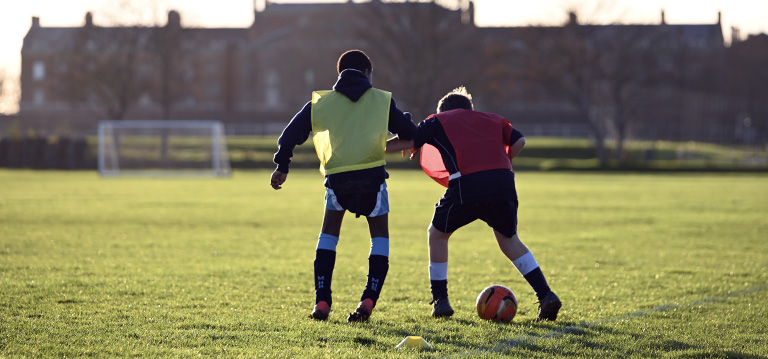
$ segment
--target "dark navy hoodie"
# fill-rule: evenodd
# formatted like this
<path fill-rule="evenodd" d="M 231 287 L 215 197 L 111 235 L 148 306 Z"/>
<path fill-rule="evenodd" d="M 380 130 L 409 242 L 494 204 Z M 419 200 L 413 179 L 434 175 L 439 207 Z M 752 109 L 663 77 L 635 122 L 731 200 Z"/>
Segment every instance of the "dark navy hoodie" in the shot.
<path fill-rule="evenodd" d="M 277 170 L 287 174 L 295 146 L 302 144 L 307 140 L 312 129 L 311 116 L 311 100 L 296 114 L 282 133 L 278 140 L 278 150 L 274 156 L 273 161 L 277 166 Z M 384 166 L 339 173 L 326 176 L 325 186 L 339 192 L 376 192 L 388 176 Z M 372 87 L 371 83 L 365 74 L 357 70 L 348 69 L 341 72 L 336 83 L 333 87 L 335 91 L 340 92 L 354 102 L 358 101 L 366 91 Z M 412 122 L 410 113 L 403 113 L 392 98 L 390 106 L 388 128 L 389 132 L 398 135 L 399 139 L 412 140 L 417 126 Z"/>

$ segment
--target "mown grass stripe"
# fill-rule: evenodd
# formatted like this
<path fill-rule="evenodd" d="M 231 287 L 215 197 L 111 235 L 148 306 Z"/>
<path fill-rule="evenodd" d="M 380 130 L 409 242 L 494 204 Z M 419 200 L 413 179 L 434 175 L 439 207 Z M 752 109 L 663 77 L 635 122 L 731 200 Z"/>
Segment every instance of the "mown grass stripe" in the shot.
<path fill-rule="evenodd" d="M 525 335 L 512 338 L 495 346 L 496 347 L 485 349 L 480 349 L 468 352 L 455 354 L 442 357 L 442 358 L 473 357 L 482 353 L 496 353 L 537 340 L 554 338 L 564 335 L 581 333 L 585 330 L 589 330 L 597 326 L 645 317 L 649 315 L 676 309 L 688 308 L 725 301 L 725 300 L 759 292 L 766 290 L 768 286 L 759 286 L 741 290 L 722 296 L 712 296 L 692 302 L 684 304 L 663 304 L 648 310 L 640 310 L 626 315 L 608 318 L 600 320 L 567 326 L 552 330 L 543 335 Z"/>

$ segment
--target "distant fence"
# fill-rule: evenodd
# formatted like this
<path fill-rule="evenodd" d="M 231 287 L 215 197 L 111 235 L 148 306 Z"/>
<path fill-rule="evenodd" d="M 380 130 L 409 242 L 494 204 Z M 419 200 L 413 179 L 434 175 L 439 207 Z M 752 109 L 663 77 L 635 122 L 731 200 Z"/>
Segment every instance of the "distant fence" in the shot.
<path fill-rule="evenodd" d="M 546 137 L 569 138 L 591 138 L 590 128 L 586 124 L 571 123 L 559 124 L 555 123 L 539 124 L 529 124 L 523 123 L 521 124 L 513 124 L 515 128 L 528 137 Z"/>
<path fill-rule="evenodd" d="M 631 138 L 637 140 L 695 141 L 717 143 L 757 145 L 768 141 L 768 134 L 759 132 L 755 127 L 745 128 L 731 124 L 710 123 L 702 126 L 691 126 L 684 129 L 680 123 L 655 123 L 651 126 L 645 125 L 632 130 Z M 541 123 L 513 122 L 513 125 L 527 137 L 583 138 L 595 138 L 588 123 Z M 225 123 L 225 132 L 227 136 L 271 136 L 280 135 L 288 122 L 269 122 L 267 123 Z M 607 140 L 613 139 L 615 134 L 609 131 L 606 135 Z"/>
<path fill-rule="evenodd" d="M 7 134 L 0 138 L 0 168 L 54 169 L 69 170 L 93 170 L 97 168 L 97 148 L 95 135 L 77 136 L 67 136 L 13 135 Z M 670 166 L 684 166 L 702 168 L 716 167 L 765 169 L 768 164 L 768 145 L 747 133 L 741 139 L 741 143 L 724 142 L 714 154 L 704 146 L 696 146 L 687 139 L 677 144 L 664 144 L 664 141 L 645 141 L 644 148 L 628 148 L 629 156 L 640 163 L 668 162 Z M 245 124 L 233 126 L 226 124 L 225 133 L 233 140 L 228 144 L 232 168 L 273 168 L 272 157 L 276 148 L 274 139 L 258 140 L 259 136 L 277 136 L 286 123 L 273 123 L 271 124 Z M 580 124 L 540 124 L 522 123 L 516 126 L 526 137 L 590 138 L 587 126 Z M 568 150 L 565 156 L 559 147 L 555 149 L 538 149 L 530 148 L 524 152 L 528 158 L 545 158 L 549 160 L 566 159 L 592 159 L 592 149 L 587 147 Z M 316 167 L 316 157 L 312 148 L 305 153 L 298 151 L 294 153 L 294 166 Z M 541 156 L 533 155 L 544 150 L 553 150 Z M 401 166 L 397 161 L 392 161 L 389 166 Z M 255 140 L 242 140 L 237 137 L 251 137 Z M 707 131 L 700 136 L 712 135 L 711 131 Z M 657 140 L 666 138 L 660 132 Z M 577 151 L 581 155 L 573 157 Z"/>
<path fill-rule="evenodd" d="M 225 134 L 228 136 L 268 136 L 281 134 L 283 129 L 287 126 L 288 122 L 269 122 L 265 123 L 229 123 L 225 124 Z"/>
<path fill-rule="evenodd" d="M 527 136 L 540 136 L 551 137 L 574 138 L 588 138 L 590 135 L 590 130 L 587 124 L 569 123 L 562 124 L 558 123 L 549 123 L 545 124 L 515 124 L 516 127 Z M 269 123 L 229 123 L 225 124 L 225 132 L 227 136 L 268 136 L 279 135 L 287 125 L 287 122 L 271 122 Z"/>
<path fill-rule="evenodd" d="M 90 169 L 95 168 L 95 157 L 86 140 L 81 137 L 74 138 L 62 137 L 55 138 L 41 137 L 26 137 L 22 138 L 2 137 L 0 141 L 0 167 L 9 168 L 54 169 Z"/>

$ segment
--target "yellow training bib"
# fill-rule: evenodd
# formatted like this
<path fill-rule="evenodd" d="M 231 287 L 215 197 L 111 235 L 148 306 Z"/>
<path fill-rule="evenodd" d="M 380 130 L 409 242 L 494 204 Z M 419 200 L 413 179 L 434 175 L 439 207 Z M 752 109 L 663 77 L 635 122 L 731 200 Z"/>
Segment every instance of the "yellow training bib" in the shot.
<path fill-rule="evenodd" d="M 344 95 L 335 91 L 313 91 L 311 109 L 313 140 L 318 157 L 321 163 L 320 172 L 324 175 L 376 167 L 386 164 L 384 159 L 388 129 L 389 110 L 391 99 L 391 93 L 373 88 L 369 88 L 357 102 L 352 101 Z"/>

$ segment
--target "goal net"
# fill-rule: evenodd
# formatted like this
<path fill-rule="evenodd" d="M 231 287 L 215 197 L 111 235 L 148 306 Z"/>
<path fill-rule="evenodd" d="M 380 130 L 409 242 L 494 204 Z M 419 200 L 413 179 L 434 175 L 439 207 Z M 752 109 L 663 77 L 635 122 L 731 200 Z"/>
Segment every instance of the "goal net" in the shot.
<path fill-rule="evenodd" d="M 100 175 L 106 177 L 129 175 L 148 176 L 215 176 L 222 177 L 229 176 L 231 172 L 223 125 L 218 121 L 188 120 L 112 120 L 100 122 L 98 128 L 98 166 Z"/>

